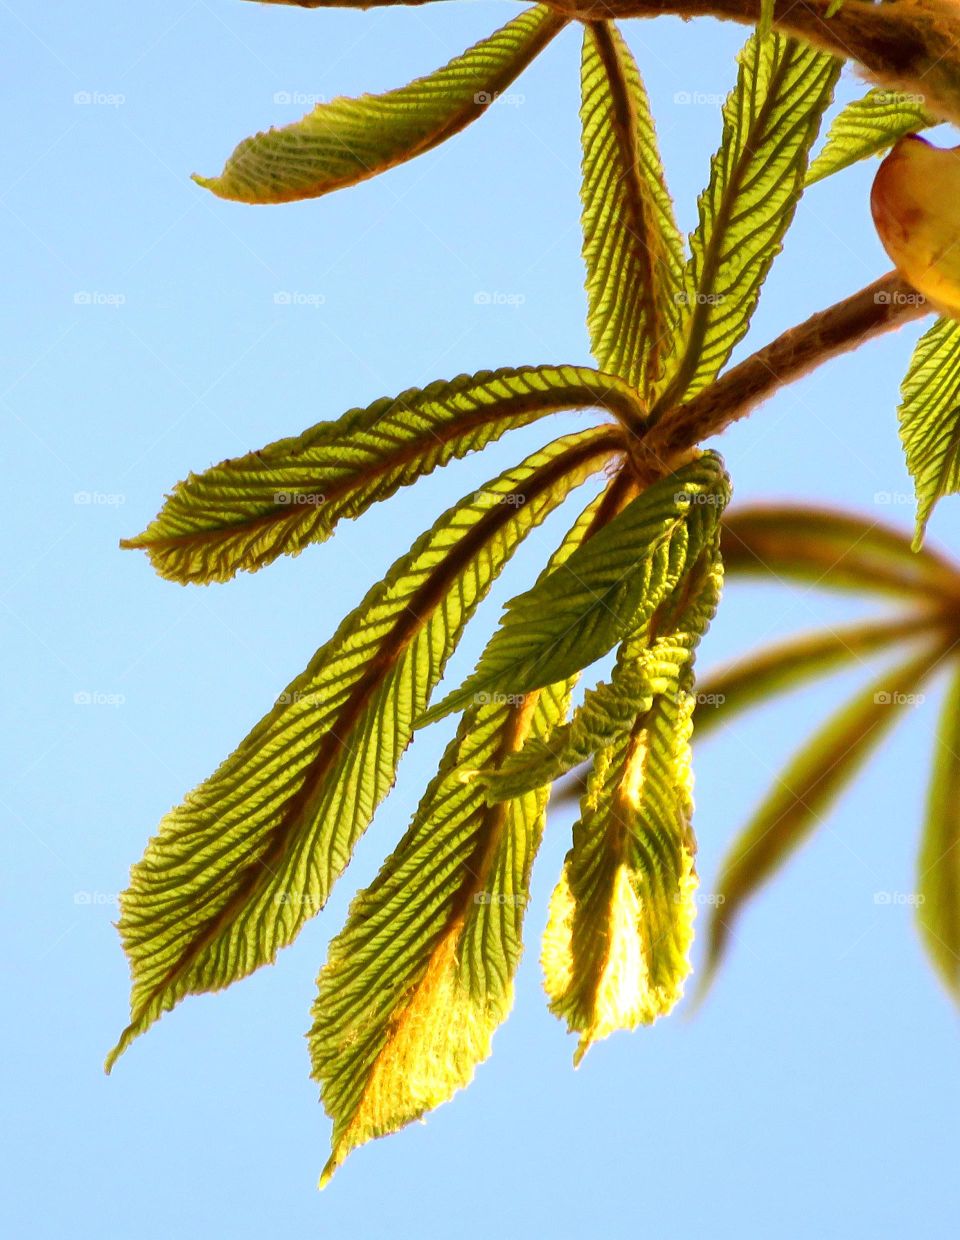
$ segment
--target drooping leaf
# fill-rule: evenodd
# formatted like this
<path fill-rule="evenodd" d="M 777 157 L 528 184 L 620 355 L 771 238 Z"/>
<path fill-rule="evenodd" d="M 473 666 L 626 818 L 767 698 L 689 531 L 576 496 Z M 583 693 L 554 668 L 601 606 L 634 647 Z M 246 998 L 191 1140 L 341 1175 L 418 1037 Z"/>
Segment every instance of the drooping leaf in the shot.
<path fill-rule="evenodd" d="M 960 598 L 960 577 L 949 561 L 932 551 L 912 552 L 909 539 L 896 529 L 844 511 L 794 505 L 765 505 L 732 511 L 722 523 L 722 550 L 727 573 L 799 581 L 808 586 L 885 593 L 904 601 Z"/>
<path fill-rule="evenodd" d="M 286 202 L 315 197 L 375 176 L 440 144 L 479 117 L 561 29 L 567 20 L 546 5 L 535 5 L 437 71 L 386 94 L 337 99 L 319 105 L 298 122 L 248 138 L 235 149 L 219 177 L 193 179 L 222 198 L 258 204 Z"/>
<path fill-rule="evenodd" d="M 663 409 L 697 393 L 716 376 L 747 329 L 768 271 L 776 256 L 800 198 L 808 156 L 841 68 L 838 59 L 774 31 L 767 38 L 751 37 L 740 53 L 737 84 L 724 105 L 722 143 L 712 160 L 708 186 L 699 199 L 699 223 L 693 234 L 680 334 L 683 344 L 672 367 L 671 381 L 659 404 Z"/>
<path fill-rule="evenodd" d="M 420 720 L 423 726 L 471 703 L 479 693 L 521 694 L 572 675 L 606 653 L 640 622 L 655 609 L 710 541 L 729 495 L 729 482 L 718 454 L 706 451 L 665 478 L 651 485 L 562 565 L 528 591 L 509 601 L 499 625 L 470 677 Z"/>
<path fill-rule="evenodd" d="M 955 672 L 944 701 L 936 739 L 924 829 L 918 863 L 917 896 L 917 919 L 923 942 L 938 974 L 956 999 L 960 999 L 960 673 Z"/>
<path fill-rule="evenodd" d="M 372 885 L 354 899 L 345 929 L 331 942 L 328 961 L 320 975 L 310 1040 L 314 1079 L 320 1081 L 323 1101 L 334 1122 L 332 1153 L 320 1183 L 324 1183 L 354 1147 L 412 1122 L 468 1084 L 478 1063 L 488 1057 L 492 1035 L 511 1007 L 531 865 L 542 834 L 546 795 L 534 792 L 491 808 L 478 784 L 463 773 L 501 760 L 529 737 L 544 739 L 567 712 L 569 681 L 512 701 L 475 705 L 467 711 L 408 830 Z M 562 562 L 589 531 L 603 497 L 598 497 L 579 518 L 553 562 Z"/>
<path fill-rule="evenodd" d="M 914 548 L 921 547 L 927 523 L 935 505 L 942 496 L 960 492 L 960 322 L 941 317 L 919 340 L 902 386 L 902 399 L 899 411 L 900 434 L 917 497 L 917 515 Z"/>
<path fill-rule="evenodd" d="M 935 125 L 938 121 L 925 109 L 923 96 L 879 87 L 870 90 L 861 98 L 844 107 L 831 124 L 824 147 L 811 163 L 806 176 L 806 186 L 811 185 L 891 146 L 904 136 Z"/>
<path fill-rule="evenodd" d="M 637 695 L 635 718 L 596 753 L 562 876 L 552 898 L 542 957 L 549 1006 L 580 1038 L 574 1062 L 579 1062 L 591 1044 L 615 1031 L 647 1024 L 670 1011 L 682 993 L 692 938 L 696 886 L 690 746 L 693 704 L 693 652 L 716 607 L 723 572 L 715 545 L 707 548 L 664 614 L 651 617 L 632 637 L 623 661 L 628 665 L 632 657 L 645 661 L 651 675 L 645 691 Z"/>
<path fill-rule="evenodd" d="M 917 691 L 941 658 L 944 648 L 939 642 L 900 665 L 884 672 L 876 681 L 860 691 L 798 751 L 729 852 L 717 880 L 709 924 L 706 959 L 699 991 L 704 993 L 725 954 L 734 922 L 749 901 L 824 820 L 832 805 L 907 706 L 915 703 Z"/>
<path fill-rule="evenodd" d="M 652 615 L 640 625 L 637 635 L 622 644 L 610 681 L 586 692 L 584 701 L 568 724 L 557 728 L 547 739 L 531 738 L 493 772 L 481 774 L 492 801 L 507 798 L 547 785 L 633 729 L 638 717 L 650 709 L 659 693 L 673 691 L 682 678 L 678 670 L 693 663 L 693 654 L 711 619 L 720 588 L 721 572 L 717 545 L 709 545 L 698 562 L 691 565 Z"/>
<path fill-rule="evenodd" d="M 593 353 L 602 369 L 620 376 L 635 388 L 645 390 L 659 375 L 679 318 L 679 295 L 683 290 L 683 248 L 665 182 L 647 95 L 635 60 L 614 24 L 598 21 L 584 27 L 581 75 L 581 114 L 583 155 L 582 218 L 589 307 L 588 318 Z"/>
<path fill-rule="evenodd" d="M 133 1039 L 188 994 L 220 989 L 271 961 L 321 907 L 378 805 L 393 784 L 397 764 L 467 621 L 520 541 L 580 483 L 608 462 L 617 442 L 606 427 L 557 440 L 449 510 L 378 583 L 222 766 L 163 821 L 121 900 L 120 930 L 132 967 L 131 1021 L 108 1061 L 108 1067 Z"/>
<path fill-rule="evenodd" d="M 334 422 L 321 422 L 298 437 L 285 439 L 191 476 L 171 493 L 157 519 L 138 537 L 123 541 L 123 547 L 146 549 L 158 574 L 179 583 L 225 581 L 241 570 L 254 571 L 283 554 L 298 554 L 307 544 L 328 539 L 340 518 L 352 518 L 438 467 L 488 445 L 509 430 L 551 413 L 588 406 L 605 408 L 627 423 L 643 417 L 637 396 L 620 381 L 587 368 L 545 366 L 482 372 L 384 398 L 364 409 L 353 409 Z"/>

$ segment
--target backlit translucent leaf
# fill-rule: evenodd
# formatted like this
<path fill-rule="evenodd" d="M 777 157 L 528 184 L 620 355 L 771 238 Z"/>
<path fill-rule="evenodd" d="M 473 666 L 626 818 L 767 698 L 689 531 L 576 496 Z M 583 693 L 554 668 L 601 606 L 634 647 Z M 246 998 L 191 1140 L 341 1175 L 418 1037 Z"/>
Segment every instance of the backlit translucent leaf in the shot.
<path fill-rule="evenodd" d="M 936 970 L 955 998 L 960 999 L 960 674 L 955 672 L 943 705 L 939 729 L 935 740 L 931 780 L 918 867 L 917 893 L 920 898 L 917 908 L 917 918 L 923 941 Z"/>
<path fill-rule="evenodd" d="M 688 952 L 692 940 L 696 885 L 690 745 L 693 704 L 693 652 L 715 609 L 722 577 L 716 545 L 706 551 L 662 612 L 647 620 L 629 641 L 623 664 L 637 658 L 651 673 L 646 692 L 637 694 L 635 716 L 595 756 L 562 877 L 552 898 L 542 957 L 546 988 L 552 1009 L 580 1038 L 574 1062 L 578 1062 L 591 1044 L 615 1031 L 649 1023 L 670 1011 L 680 996 L 689 969 Z"/>
<path fill-rule="evenodd" d="M 740 53 L 737 84 L 724 105 L 722 143 L 712 160 L 708 187 L 699 198 L 699 223 L 692 237 L 681 335 L 683 342 L 663 404 L 663 408 L 702 389 L 716 376 L 747 329 L 762 286 L 799 201 L 810 148 L 816 137 L 824 110 L 830 102 L 841 64 L 836 58 L 774 31 L 766 38 L 751 37 Z"/>
<path fill-rule="evenodd" d="M 668 351 L 680 311 L 678 296 L 683 290 L 683 250 L 665 183 L 648 99 L 635 60 L 613 23 L 594 23 L 584 27 L 581 75 L 582 100 L 581 111 L 583 155 L 582 217 L 589 306 L 588 319 L 593 352 L 603 370 L 619 375 L 635 388 L 643 389 L 660 375 L 663 354 Z"/>
<path fill-rule="evenodd" d="M 863 689 L 826 723 L 795 755 L 728 854 L 716 883 L 708 934 L 707 956 L 700 988 L 703 993 L 726 952 L 732 927 L 745 905 L 825 819 L 829 809 L 903 711 L 915 702 L 917 691 L 943 655 L 943 646 L 938 643 L 901 665 L 885 671 L 878 680 Z"/>
<path fill-rule="evenodd" d="M 121 900 L 120 930 L 134 973 L 130 1023 L 108 1061 L 187 994 L 219 989 L 273 960 L 323 904 L 378 805 L 392 785 L 399 760 L 467 621 L 520 541 L 581 482 L 606 464 L 617 445 L 608 428 L 598 428 L 556 441 L 448 511 L 378 583 L 230 757 L 162 823 Z"/>
<path fill-rule="evenodd" d="M 554 412 L 592 406 L 607 409 L 627 423 L 643 417 L 637 396 L 620 381 L 587 368 L 545 366 L 482 372 L 405 391 L 395 398 L 384 398 L 364 409 L 353 409 L 334 422 L 322 422 L 298 437 L 285 439 L 192 476 L 175 488 L 155 521 L 140 536 L 123 542 L 124 547 L 145 549 L 158 573 L 177 582 L 225 581 L 241 570 L 254 571 L 283 554 L 298 554 L 307 544 L 329 538 L 340 518 L 360 516 L 367 508 L 442 465 L 485 447 L 509 430 Z"/>
<path fill-rule="evenodd" d="M 426 724 L 470 703 L 480 693 L 520 694 L 567 677 L 602 656 L 656 608 L 710 541 L 729 494 L 729 483 L 719 456 L 707 451 L 646 489 L 567 561 L 530 590 L 508 602 L 500 626 L 488 644 L 473 675 L 421 720 Z"/>
<path fill-rule="evenodd" d="M 489 1055 L 492 1036 L 512 1006 L 514 974 L 520 957 L 522 922 L 528 897 L 530 869 L 543 828 L 546 793 L 527 794 L 491 808 L 480 786 L 463 774 L 499 761 L 529 738 L 545 738 L 566 713 L 569 683 L 534 692 L 514 703 L 492 703 L 470 707 L 421 802 L 410 827 L 372 885 L 354 899 L 346 927 L 331 943 L 328 961 L 320 975 L 310 1045 L 314 1076 L 321 1084 L 323 1101 L 334 1122 L 331 1156 L 322 1184 L 356 1145 L 401 1128 L 470 1082 L 476 1065 Z M 601 501 L 599 496 L 577 522 L 553 562 L 560 563 L 588 532 Z"/>
<path fill-rule="evenodd" d="M 438 145 L 476 119 L 552 39 L 567 20 L 546 6 L 537 4 L 436 72 L 381 95 L 365 95 L 356 99 L 340 98 L 321 104 L 296 123 L 248 138 L 235 149 L 219 177 L 193 179 L 221 197 L 251 203 L 279 203 L 315 197 L 377 175 Z"/>
<path fill-rule="evenodd" d="M 941 317 L 921 338 L 916 347 L 902 387 L 902 399 L 899 411 L 900 434 L 917 497 L 917 521 L 914 547 L 920 547 L 927 523 L 935 505 L 942 496 L 960 492 L 960 322 Z"/>
<path fill-rule="evenodd" d="M 810 185 L 886 149 L 907 134 L 917 132 L 937 123 L 935 118 L 924 109 L 922 95 L 883 88 L 872 88 L 863 97 L 844 107 L 831 124 L 824 147 L 811 163 L 806 176 L 806 184 Z"/>

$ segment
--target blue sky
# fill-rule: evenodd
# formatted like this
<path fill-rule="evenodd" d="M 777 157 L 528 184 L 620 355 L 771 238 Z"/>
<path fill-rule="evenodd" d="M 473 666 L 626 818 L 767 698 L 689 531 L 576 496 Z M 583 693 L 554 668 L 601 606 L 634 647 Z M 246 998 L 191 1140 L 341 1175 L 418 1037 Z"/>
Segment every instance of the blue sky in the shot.
<path fill-rule="evenodd" d="M 506 364 L 588 360 L 578 228 L 578 34 L 568 29 L 481 121 L 456 140 L 385 177 L 315 203 L 257 209 L 220 202 L 189 181 L 189 172 L 215 173 L 240 137 L 296 118 L 318 97 L 385 89 L 440 64 L 516 12 L 514 5 L 471 2 L 372 12 L 310 12 L 224 0 L 172 0 L 163 6 L 1 0 L 7 152 L 0 177 L 4 251 L 3 420 L 7 554 L 0 570 L 5 652 L 3 838 L 5 1153 L 0 1165 L 13 1197 L 11 1235 L 43 1238 L 306 1235 L 376 1237 L 837 1237 L 942 1234 L 956 1216 L 957 1019 L 923 959 L 907 905 L 877 906 L 875 892 L 910 892 L 938 692 L 912 712 L 800 856 L 744 917 L 728 964 L 704 1009 L 601 1044 L 574 1074 L 571 1041 L 544 1008 L 536 956 L 546 901 L 568 841 L 569 813 L 553 815 L 538 865 L 515 1010 L 470 1091 L 406 1133 L 357 1152 L 322 1195 L 313 1188 L 329 1140 L 303 1043 L 316 972 L 354 889 L 368 880 L 405 825 L 446 738 L 444 724 L 420 736 L 330 906 L 270 968 L 219 996 L 190 999 L 132 1048 L 107 1080 L 100 1065 L 126 1017 L 127 971 L 112 924 L 116 895 L 159 818 L 236 744 L 349 609 L 439 511 L 536 445 L 544 430 L 533 427 L 429 479 L 300 557 L 224 586 L 187 590 L 162 581 L 116 540 L 140 530 L 184 473 L 430 379 Z M 910 525 L 909 487 L 896 434 L 896 388 L 921 327 L 916 324 L 830 365 L 780 395 L 722 441 L 738 499 L 816 498 Z M 742 29 L 661 19 L 626 26 L 649 87 L 681 225 L 691 227 Z M 869 166 L 817 187 L 806 197 L 753 324 L 757 344 L 888 268 L 868 218 Z M 809 728 L 866 675 L 864 668 L 753 716 L 698 749 L 697 820 L 703 885 L 777 769 Z M 776 636 L 861 613 L 859 603 L 794 590 L 733 584 L 703 651 L 703 667 Z M 563 516 L 530 539 L 487 602 L 450 669 L 451 681 L 471 667 L 502 600 L 521 589 L 565 524 Z M 936 541 L 960 549 L 960 501 L 945 501 L 930 526 Z M 863 89 L 848 73 L 839 96 Z"/>

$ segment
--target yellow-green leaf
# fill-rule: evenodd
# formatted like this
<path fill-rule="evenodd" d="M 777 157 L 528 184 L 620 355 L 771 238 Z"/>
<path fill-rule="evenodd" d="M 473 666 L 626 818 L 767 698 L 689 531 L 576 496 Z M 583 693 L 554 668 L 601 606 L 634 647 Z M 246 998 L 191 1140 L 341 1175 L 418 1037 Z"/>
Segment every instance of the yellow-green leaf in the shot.
<path fill-rule="evenodd" d="M 680 333 L 682 344 L 673 365 L 669 386 L 659 401 L 663 409 L 695 394 L 714 379 L 747 329 L 762 286 L 801 196 L 808 156 L 841 68 L 838 59 L 775 31 L 765 38 L 752 36 L 740 53 L 737 84 L 724 105 L 722 143 L 711 161 L 710 180 L 699 201 L 699 223 L 691 238 L 691 252 Z"/>
<path fill-rule="evenodd" d="M 907 465 L 915 486 L 917 501 L 915 549 L 921 545 L 929 518 L 939 498 L 960 491 L 960 322 L 941 317 L 921 338 L 916 347 L 902 387 L 902 399 L 899 411 L 900 434 L 906 455 Z"/>
<path fill-rule="evenodd" d="M 396 766 L 467 622 L 517 545 L 580 483 L 608 463 L 617 443 L 609 428 L 595 428 L 550 444 L 449 510 L 378 583 L 222 766 L 162 822 L 121 899 L 120 931 L 132 968 L 131 1019 L 107 1065 L 140 1033 L 188 994 L 220 989 L 271 961 L 321 907 L 395 777 Z"/>
<path fill-rule="evenodd" d="M 938 974 L 956 999 L 960 999 L 960 673 L 955 672 L 943 704 L 940 722 L 934 745 L 934 755 L 924 828 L 918 863 L 917 893 L 920 898 L 917 907 L 917 919 L 923 942 Z"/>
<path fill-rule="evenodd" d="M 429 723 L 487 693 L 521 694 L 569 676 L 603 655 L 654 610 L 711 540 L 729 495 L 729 482 L 718 454 L 707 451 L 647 488 L 562 565 L 528 591 L 508 602 L 499 628 L 489 642 L 472 676 L 423 717 L 421 724 Z"/>
<path fill-rule="evenodd" d="M 587 273 L 588 319 L 593 352 L 602 370 L 622 376 L 634 388 L 646 390 L 658 377 L 679 317 L 684 265 L 683 249 L 665 182 L 648 98 L 635 59 L 613 23 L 598 21 L 584 26 L 581 73 L 583 248 Z"/>
<path fill-rule="evenodd" d="M 623 652 L 623 667 L 637 661 L 648 670 L 647 686 L 637 695 L 635 717 L 600 748 L 594 759 L 563 874 L 552 898 L 541 960 L 551 1008 L 580 1038 L 574 1062 L 578 1062 L 591 1044 L 617 1030 L 647 1024 L 670 1011 L 679 998 L 690 967 L 687 954 L 692 940 L 696 885 L 690 745 L 693 705 L 693 651 L 715 608 L 723 575 L 715 542 L 665 612 L 641 624 Z"/>
<path fill-rule="evenodd" d="M 337 99 L 320 105 L 298 122 L 248 138 L 236 148 L 218 177 L 193 179 L 222 198 L 257 204 L 287 202 L 318 196 L 372 177 L 435 147 L 479 117 L 561 29 L 567 20 L 546 5 L 535 5 L 437 71 L 386 94 Z"/>
<path fill-rule="evenodd" d="M 832 122 L 823 148 L 811 163 L 806 176 L 808 186 L 890 147 L 906 134 L 917 132 L 936 124 L 936 119 L 925 109 L 922 95 L 878 87 L 870 90 L 861 98 L 844 107 Z"/>
<path fill-rule="evenodd" d="M 517 702 L 476 705 L 467 711 L 406 833 L 372 885 L 354 899 L 345 929 L 334 939 L 319 979 L 310 1039 L 313 1076 L 320 1082 L 323 1102 L 334 1123 L 331 1154 L 321 1184 L 356 1146 L 406 1125 L 468 1084 L 478 1063 L 488 1057 L 492 1036 L 512 1006 L 514 974 L 520 957 L 522 922 L 528 898 L 530 868 L 544 827 L 545 793 L 526 794 L 491 808 L 478 784 L 464 776 L 478 767 L 501 761 L 528 737 L 545 738 L 566 713 L 570 682 L 533 693 Z M 598 497 L 579 518 L 553 562 L 560 563 L 589 531 L 602 497 Z"/>
<path fill-rule="evenodd" d="M 298 554 L 306 545 L 328 539 L 340 518 L 354 518 L 436 468 L 486 446 L 507 432 L 551 413 L 587 407 L 604 408 L 629 425 L 644 415 L 636 394 L 617 379 L 584 367 L 542 366 L 465 375 L 378 400 L 367 408 L 351 410 L 334 422 L 322 422 L 297 437 L 282 440 L 189 477 L 174 489 L 157 518 L 140 536 L 122 542 L 123 547 L 146 550 L 157 573 L 174 581 L 201 583 L 227 580 L 238 571 L 256 571 L 282 554 Z"/>
<path fill-rule="evenodd" d="M 793 505 L 765 505 L 731 511 L 722 524 L 722 550 L 727 573 L 764 576 L 773 580 L 794 580 L 810 586 L 882 593 L 907 601 L 945 602 L 956 598 L 960 604 L 960 577 L 951 563 L 928 548 L 914 554 L 909 539 L 896 529 L 845 511 Z"/>

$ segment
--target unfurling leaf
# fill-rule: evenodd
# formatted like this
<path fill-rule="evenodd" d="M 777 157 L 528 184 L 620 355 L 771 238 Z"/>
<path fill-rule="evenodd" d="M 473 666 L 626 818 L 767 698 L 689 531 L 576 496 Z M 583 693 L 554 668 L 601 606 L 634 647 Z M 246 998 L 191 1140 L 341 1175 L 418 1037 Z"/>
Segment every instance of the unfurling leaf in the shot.
<path fill-rule="evenodd" d="M 508 602 L 501 622 L 468 680 L 422 718 L 428 724 L 469 703 L 479 693 L 521 694 L 568 677 L 604 655 L 659 605 L 711 539 L 729 495 L 729 482 L 718 455 L 706 452 L 646 489 L 562 565 L 528 591 Z"/>
<path fill-rule="evenodd" d="M 156 519 L 141 536 L 123 542 L 123 547 L 146 549 L 158 574 L 181 583 L 225 581 L 241 570 L 254 571 L 283 554 L 298 554 L 307 544 L 328 538 L 341 518 L 353 518 L 436 468 L 486 446 L 507 432 L 551 413 L 587 407 L 603 407 L 628 424 L 643 417 L 639 399 L 624 383 L 586 367 L 546 366 L 483 372 L 431 384 L 348 412 L 336 421 L 320 423 L 296 438 L 288 438 L 190 477 L 173 491 Z"/>
<path fill-rule="evenodd" d="M 235 149 L 218 178 L 194 177 L 198 183 L 223 198 L 257 204 L 288 202 L 318 196 L 372 177 L 435 147 L 468 125 L 522 72 L 564 25 L 567 20 L 546 5 L 536 5 L 434 73 L 381 95 L 364 95 L 357 99 L 341 98 L 320 105 L 296 123 L 248 138 Z"/>
<path fill-rule="evenodd" d="M 715 533 L 694 565 L 688 568 L 665 607 L 643 621 L 621 652 L 621 665 L 646 671 L 646 684 L 636 696 L 634 718 L 616 731 L 596 753 L 562 876 L 552 898 L 542 954 L 546 988 L 551 1008 L 580 1039 L 574 1062 L 579 1062 L 591 1044 L 615 1031 L 647 1024 L 670 1011 L 681 995 L 693 932 L 695 884 L 690 747 L 693 704 L 693 653 L 715 610 L 722 574 Z"/>
<path fill-rule="evenodd" d="M 904 136 L 936 124 L 936 119 L 924 109 L 922 96 L 884 88 L 873 88 L 862 97 L 843 108 L 831 124 L 824 147 L 811 163 L 805 180 L 808 186 L 821 180 L 891 146 Z"/>
<path fill-rule="evenodd" d="M 581 111 L 583 156 L 582 215 L 592 351 L 602 369 L 620 376 L 636 389 L 646 390 L 658 377 L 679 318 L 679 296 L 683 290 L 683 248 L 664 178 L 649 103 L 636 62 L 613 23 L 599 22 L 584 27 L 581 75 L 582 100 Z"/>
<path fill-rule="evenodd" d="M 708 929 L 707 956 L 699 990 L 704 993 L 726 952 L 733 924 L 745 905 L 821 823 L 835 801 L 915 695 L 925 678 L 934 671 L 945 649 L 939 641 L 905 663 L 885 671 L 879 679 L 860 692 L 827 722 L 795 755 L 728 854 L 716 884 L 715 900 Z"/>
<path fill-rule="evenodd" d="M 618 447 L 618 433 L 602 427 L 557 440 L 449 510 L 378 583 L 232 755 L 162 823 L 121 900 L 120 931 L 133 968 L 132 1018 L 108 1064 L 140 1033 L 188 994 L 220 989 L 271 961 L 321 907 L 392 782 L 414 726 L 473 612 L 519 543 L 579 484 L 607 463 Z"/>
<path fill-rule="evenodd" d="M 918 860 L 917 919 L 924 945 L 939 975 L 956 999 L 960 999 L 960 673 L 955 672 L 943 704 L 940 723 L 935 742 L 934 757 L 922 842 Z"/>
<path fill-rule="evenodd" d="M 722 550 L 727 573 L 764 576 L 776 580 L 795 580 L 809 586 L 889 594 L 903 601 L 960 600 L 960 577 L 949 561 L 927 549 L 914 554 L 909 540 L 897 529 L 842 511 L 790 505 L 769 505 L 732 512 L 722 525 Z"/>
<path fill-rule="evenodd" d="M 545 738 L 566 713 L 570 684 L 565 682 L 510 703 L 479 704 L 468 709 L 406 833 L 372 885 L 354 899 L 345 929 L 331 942 L 328 961 L 320 975 L 310 1045 L 314 1077 L 321 1083 L 323 1103 L 334 1122 L 331 1156 L 321 1184 L 356 1146 L 402 1127 L 443 1102 L 471 1080 L 476 1065 L 488 1056 L 492 1036 L 511 1008 L 531 866 L 543 829 L 546 793 L 525 794 L 497 806 L 488 806 L 481 787 L 464 773 L 501 760 L 528 738 Z M 599 496 L 580 517 L 553 561 L 560 563 L 588 532 L 601 501 Z"/>
<path fill-rule="evenodd" d="M 919 340 L 902 386 L 902 399 L 899 411 L 900 434 L 917 497 L 917 515 L 914 545 L 917 549 L 922 543 L 927 523 L 938 500 L 945 495 L 960 492 L 960 323 L 944 317 L 938 320 Z"/>
<path fill-rule="evenodd" d="M 763 283 L 790 224 L 801 193 L 808 156 L 841 68 L 838 59 L 774 31 L 766 38 L 751 37 L 738 56 L 740 68 L 736 85 L 725 104 L 722 142 L 711 163 L 709 184 L 699 199 L 699 223 L 692 237 L 680 338 L 684 341 L 672 367 L 671 383 L 661 399 L 663 409 L 695 394 L 714 379 L 747 329 Z"/>

